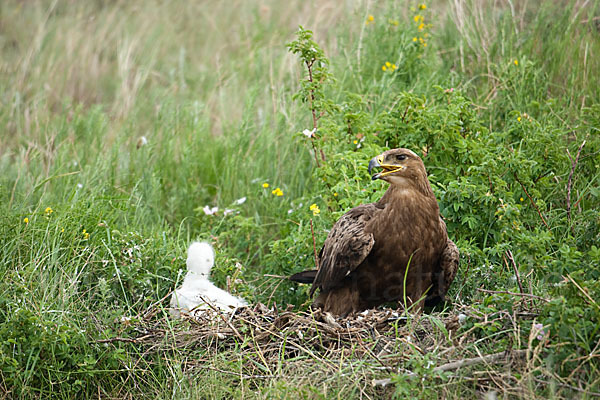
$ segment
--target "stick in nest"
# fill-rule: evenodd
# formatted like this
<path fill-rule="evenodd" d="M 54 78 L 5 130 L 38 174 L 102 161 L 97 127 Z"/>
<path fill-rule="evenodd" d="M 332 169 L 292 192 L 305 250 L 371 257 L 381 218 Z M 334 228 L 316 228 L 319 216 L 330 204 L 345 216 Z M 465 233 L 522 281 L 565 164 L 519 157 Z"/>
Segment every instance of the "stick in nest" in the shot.
<path fill-rule="evenodd" d="M 434 372 L 445 372 L 459 369 L 463 367 L 474 365 L 481 363 L 495 363 L 503 361 L 511 354 L 514 358 L 520 358 L 526 355 L 527 350 L 523 349 L 521 350 L 516 350 L 509 352 L 502 352 L 481 356 L 459 360 L 438 366 L 433 369 Z M 389 378 L 383 379 L 373 380 L 373 386 L 380 386 L 384 387 L 390 384 L 392 380 Z M 410 371 L 406 371 L 408 376 L 416 376 L 416 374 Z"/>

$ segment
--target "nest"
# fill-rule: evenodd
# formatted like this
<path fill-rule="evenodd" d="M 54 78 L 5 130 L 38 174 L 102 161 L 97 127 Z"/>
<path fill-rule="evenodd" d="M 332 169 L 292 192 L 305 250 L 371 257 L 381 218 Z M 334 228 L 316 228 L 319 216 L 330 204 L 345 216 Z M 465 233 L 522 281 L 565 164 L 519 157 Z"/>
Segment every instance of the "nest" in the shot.
<path fill-rule="evenodd" d="M 337 318 L 320 310 L 296 311 L 290 306 L 284 310 L 269 308 L 260 303 L 251 308 L 247 307 L 238 309 L 231 313 L 223 313 L 217 310 L 204 310 L 193 315 L 182 314 L 182 323 L 172 327 L 164 326 L 164 321 L 152 325 L 148 324 L 136 327 L 140 335 L 133 342 L 150 347 L 147 352 L 162 352 L 168 350 L 188 351 L 200 348 L 217 352 L 235 351 L 249 357 L 257 357 L 264 363 L 276 363 L 281 360 L 308 359 L 334 367 L 336 360 L 352 358 L 374 363 L 381 369 L 393 369 L 415 351 L 424 354 L 441 339 L 447 340 L 459 326 L 458 316 L 453 315 L 440 319 L 426 315 L 414 316 L 390 309 L 374 309 L 343 318 Z M 188 367 L 198 366 L 204 360 L 191 361 Z M 251 368 L 248 375 L 257 373 Z"/>
<path fill-rule="evenodd" d="M 146 365 L 165 362 L 174 363 L 183 372 L 208 378 L 202 382 L 227 382 L 233 386 L 252 381 L 257 389 L 264 380 L 282 380 L 296 388 L 321 386 L 356 387 L 362 392 L 378 396 L 391 390 L 392 379 L 410 379 L 420 383 L 426 377 L 438 377 L 445 373 L 447 395 L 452 396 L 454 384 L 458 389 L 466 380 L 473 382 L 480 393 L 499 390 L 506 395 L 526 397 L 558 378 L 551 372 L 544 369 L 543 355 L 549 339 L 547 335 L 540 339 L 539 332 L 531 327 L 529 337 L 521 335 L 526 325 L 535 326 L 538 313 L 534 300 L 518 296 L 511 311 L 501 309 L 488 314 L 473 306 L 454 303 L 449 312 L 412 313 L 391 309 L 373 309 L 340 319 L 319 310 L 297 311 L 293 306 L 283 309 L 259 304 L 224 313 L 215 309 L 203 310 L 192 315 L 183 314 L 181 319 L 171 319 L 157 301 L 136 323 L 127 323 L 128 337 L 106 339 L 98 342 L 126 342 L 134 344 L 141 359 L 134 365 Z M 579 389 L 566 382 L 559 385 L 567 392 Z M 504 332 L 505 341 L 498 341 L 497 330 Z M 492 333 L 485 333 L 485 327 L 493 327 Z"/>

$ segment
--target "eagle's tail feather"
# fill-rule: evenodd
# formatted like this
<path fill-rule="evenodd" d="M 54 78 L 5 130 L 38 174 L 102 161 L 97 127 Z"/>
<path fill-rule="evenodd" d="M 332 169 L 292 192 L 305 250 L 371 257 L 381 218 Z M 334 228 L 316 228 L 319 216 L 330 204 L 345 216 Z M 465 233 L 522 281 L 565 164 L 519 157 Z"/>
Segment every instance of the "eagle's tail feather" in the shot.
<path fill-rule="evenodd" d="M 307 270 L 291 275 L 288 279 L 295 282 L 309 284 L 313 283 L 314 280 L 316 276 L 318 270 Z"/>

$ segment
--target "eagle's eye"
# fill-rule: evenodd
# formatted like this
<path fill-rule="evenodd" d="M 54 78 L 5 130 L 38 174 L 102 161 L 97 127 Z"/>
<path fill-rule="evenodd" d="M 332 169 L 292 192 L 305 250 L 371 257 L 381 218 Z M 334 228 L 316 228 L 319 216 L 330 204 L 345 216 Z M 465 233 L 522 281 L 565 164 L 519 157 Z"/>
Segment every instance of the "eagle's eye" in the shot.
<path fill-rule="evenodd" d="M 396 158 L 398 161 L 402 161 L 406 159 L 407 157 L 406 155 L 402 154 L 398 155 L 397 154 Z"/>

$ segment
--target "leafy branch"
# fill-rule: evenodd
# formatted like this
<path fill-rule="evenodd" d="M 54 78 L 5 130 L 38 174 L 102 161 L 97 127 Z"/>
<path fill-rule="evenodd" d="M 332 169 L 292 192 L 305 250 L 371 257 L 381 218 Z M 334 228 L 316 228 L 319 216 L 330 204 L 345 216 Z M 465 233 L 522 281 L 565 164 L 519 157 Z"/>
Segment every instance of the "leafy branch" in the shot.
<path fill-rule="evenodd" d="M 304 103 L 308 103 L 311 112 L 313 125 L 311 131 L 306 130 L 305 134 L 311 141 L 312 146 L 317 167 L 320 167 L 315 141 L 318 128 L 318 122 L 320 118 L 335 107 L 333 103 L 325 99 L 324 90 L 325 83 L 333 79 L 329 71 L 329 61 L 320 47 L 313 39 L 313 32 L 300 26 L 296 34 L 297 39 L 287 44 L 289 51 L 293 54 L 298 54 L 303 63 L 306 67 L 308 74 L 306 79 L 300 80 L 301 87 L 299 91 L 293 98 L 295 99 L 300 98 Z M 325 160 L 324 154 L 321 150 L 321 160 Z"/>

